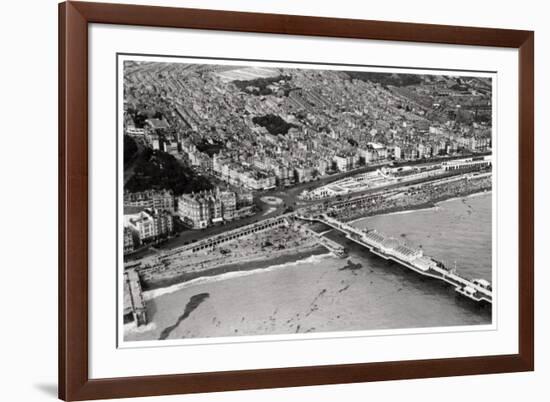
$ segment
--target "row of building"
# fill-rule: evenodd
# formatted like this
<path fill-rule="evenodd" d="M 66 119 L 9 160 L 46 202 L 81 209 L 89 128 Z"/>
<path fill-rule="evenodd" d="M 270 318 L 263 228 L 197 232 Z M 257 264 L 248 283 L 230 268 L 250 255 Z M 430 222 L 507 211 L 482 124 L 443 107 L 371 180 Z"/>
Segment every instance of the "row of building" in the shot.
<path fill-rule="evenodd" d="M 170 190 L 152 190 L 141 192 L 124 194 L 124 254 L 130 253 L 142 245 L 147 244 L 165 238 L 174 232 L 174 218 L 178 218 L 185 226 L 194 229 L 203 229 L 209 226 L 231 221 L 253 214 L 253 196 L 251 192 L 234 192 L 217 188 L 216 190 L 182 195 L 176 198 Z"/>
<path fill-rule="evenodd" d="M 148 190 L 146 191 L 133 193 L 127 192 L 124 195 L 124 207 L 139 207 L 164 210 L 174 213 L 176 211 L 175 206 L 176 201 L 173 193 L 168 190 Z"/>
<path fill-rule="evenodd" d="M 162 113 L 162 119 L 148 118 L 143 132 L 136 128 L 126 112 L 125 128 L 128 135 L 150 133 L 147 142 L 153 148 L 170 153 L 235 186 L 254 191 L 306 182 L 335 171 L 348 171 L 358 166 L 388 159 L 407 160 L 420 159 L 442 154 L 453 154 L 460 150 L 483 151 L 490 147 L 491 126 L 469 121 L 445 121 L 441 112 L 432 105 L 438 102 L 438 91 L 462 94 L 462 89 L 455 89 L 456 80 L 424 76 L 416 86 L 420 92 L 400 90 L 365 80 L 350 79 L 348 74 L 336 71 L 285 70 L 284 77 L 274 77 L 265 96 L 257 96 L 221 77 L 215 68 L 182 64 L 169 66 L 152 64 L 124 70 L 128 94 L 125 106 L 129 111 L 151 109 Z M 277 115 L 292 127 L 285 133 L 275 133 L 255 123 L 254 117 Z M 462 96 L 460 102 L 467 104 L 490 101 L 490 96 L 477 91 L 467 99 Z M 470 86 L 490 89 L 490 84 L 474 79 Z M 205 149 L 207 143 L 221 145 L 216 151 Z M 237 70 L 246 76 L 251 72 L 247 68 Z M 162 80 L 155 71 L 162 71 Z"/>

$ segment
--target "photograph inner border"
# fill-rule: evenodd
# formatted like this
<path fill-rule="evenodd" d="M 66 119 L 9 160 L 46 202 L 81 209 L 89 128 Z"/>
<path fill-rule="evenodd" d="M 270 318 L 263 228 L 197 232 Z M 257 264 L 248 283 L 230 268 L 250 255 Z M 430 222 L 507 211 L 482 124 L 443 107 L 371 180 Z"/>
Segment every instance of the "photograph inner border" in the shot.
<path fill-rule="evenodd" d="M 120 206 L 121 199 L 120 194 L 119 173 L 122 166 L 119 162 L 120 151 L 119 136 L 120 113 L 119 90 L 120 80 L 124 78 L 119 76 L 119 64 L 121 57 L 154 58 L 160 58 L 190 60 L 189 64 L 200 64 L 200 60 L 211 61 L 224 61 L 246 63 L 261 63 L 290 64 L 309 66 L 325 66 L 334 68 L 322 69 L 329 71 L 345 71 L 345 67 L 372 69 L 381 69 L 374 71 L 367 71 L 384 73 L 388 69 L 403 70 L 403 74 L 415 74 L 411 71 L 429 71 L 440 73 L 435 75 L 444 75 L 448 71 L 452 76 L 458 73 L 491 74 L 492 84 L 492 92 L 491 97 L 493 105 L 492 116 L 493 166 L 496 166 L 498 157 L 497 146 L 497 104 L 498 72 L 490 70 L 451 69 L 446 68 L 400 66 L 339 63 L 288 60 L 251 59 L 220 57 L 192 56 L 125 52 L 117 52 L 115 65 L 116 71 L 116 89 L 115 93 L 116 103 L 116 134 L 115 138 L 116 152 L 116 218 L 115 222 L 116 238 L 116 338 L 116 347 L 127 349 L 150 347 L 196 346 L 203 344 L 214 345 L 218 344 L 267 342 L 341 338 L 356 338 L 376 336 L 396 336 L 420 334 L 441 334 L 450 332 L 459 333 L 498 331 L 497 311 L 498 305 L 497 275 L 498 260 L 492 267 L 493 299 L 491 324 L 482 324 L 473 326 L 461 325 L 450 327 L 431 327 L 419 332 L 417 328 L 402 328 L 387 331 L 400 333 L 375 334 L 379 330 L 361 330 L 312 333 L 293 334 L 238 336 L 229 336 L 217 338 L 200 338 L 180 339 L 176 345 L 162 340 L 138 341 L 125 341 L 121 335 L 122 331 L 123 309 L 120 302 L 121 261 L 120 223 L 121 225 Z M 495 238 L 498 234 L 497 223 L 498 198 L 496 197 L 497 169 L 493 167 L 492 190 L 492 238 L 492 254 L 499 256 L 495 248 L 499 245 Z M 303 68 L 294 66 L 285 68 L 298 69 Z M 256 337 L 269 339 L 243 339 Z M 429 73 L 416 73 L 420 75 L 429 75 Z M 215 65 L 215 63 L 204 63 Z"/>

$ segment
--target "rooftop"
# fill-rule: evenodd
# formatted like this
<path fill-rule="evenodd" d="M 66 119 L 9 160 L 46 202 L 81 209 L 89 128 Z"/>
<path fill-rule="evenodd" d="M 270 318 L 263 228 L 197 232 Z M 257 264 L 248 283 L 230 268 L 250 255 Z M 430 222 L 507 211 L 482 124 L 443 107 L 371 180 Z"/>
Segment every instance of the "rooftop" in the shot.
<path fill-rule="evenodd" d="M 154 118 L 152 118 L 147 120 L 148 124 L 154 129 L 164 129 L 169 127 L 167 122 L 165 120 Z"/>

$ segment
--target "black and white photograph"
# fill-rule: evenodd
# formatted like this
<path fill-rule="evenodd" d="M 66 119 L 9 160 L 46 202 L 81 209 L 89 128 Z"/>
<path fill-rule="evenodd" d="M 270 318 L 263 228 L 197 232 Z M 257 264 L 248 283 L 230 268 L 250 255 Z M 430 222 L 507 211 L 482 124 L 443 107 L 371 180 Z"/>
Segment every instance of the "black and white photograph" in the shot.
<path fill-rule="evenodd" d="M 118 250 L 119 328 L 124 342 L 165 341 L 281 335 L 302 336 L 402 331 L 472 330 L 494 324 L 493 284 L 496 276 L 492 153 L 497 137 L 494 119 L 496 76 L 488 71 L 423 70 L 376 66 L 336 65 L 118 54 L 118 107 Z"/>

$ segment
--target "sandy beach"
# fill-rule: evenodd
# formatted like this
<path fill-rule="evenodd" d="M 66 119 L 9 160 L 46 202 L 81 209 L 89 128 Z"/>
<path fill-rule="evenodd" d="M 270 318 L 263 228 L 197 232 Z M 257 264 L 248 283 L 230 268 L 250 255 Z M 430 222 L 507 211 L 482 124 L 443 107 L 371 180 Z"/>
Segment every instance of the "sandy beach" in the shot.
<path fill-rule="evenodd" d="M 488 323 L 491 315 L 484 313 L 471 315 L 471 311 L 479 308 L 466 301 L 457 300 L 449 297 L 451 291 L 435 282 L 422 280 L 396 267 L 382 269 L 385 262 L 380 261 L 370 262 L 361 257 L 350 259 L 353 264 L 361 264 L 354 269 L 349 269 L 348 261 L 325 255 L 311 258 L 301 262 L 268 268 L 261 272 L 241 273 L 187 287 L 147 300 L 148 309 L 154 324 L 149 331 L 127 331 L 125 339 L 129 341 L 142 339 L 152 340 L 215 337 L 246 335 L 279 334 L 401 328 L 414 328 Z M 456 303 L 462 306 L 450 314 L 435 313 Z"/>
<path fill-rule="evenodd" d="M 194 281 L 203 278 L 205 279 L 224 274 L 234 272 L 243 272 L 255 270 L 259 270 L 274 266 L 282 265 L 302 260 L 312 256 L 326 254 L 328 250 L 318 244 L 317 246 L 309 247 L 302 250 L 298 249 L 289 250 L 285 252 L 281 252 L 276 255 L 258 255 L 256 258 L 241 262 L 225 264 L 217 267 L 198 271 L 184 272 L 178 275 L 169 277 L 162 279 L 143 281 L 143 288 L 147 291 L 155 289 L 161 289 L 176 285 Z"/>
<path fill-rule="evenodd" d="M 300 225 L 284 219 L 280 225 L 255 232 L 241 235 L 218 244 L 193 251 L 191 247 L 183 247 L 169 254 L 160 254 L 141 260 L 139 271 L 143 287 L 147 289 L 169 286 L 175 283 L 191 280 L 201 276 L 210 276 L 235 270 L 246 270 L 260 266 L 264 267 L 270 265 L 298 260 L 311 255 L 319 254 L 321 247 L 317 239 L 313 237 Z"/>

